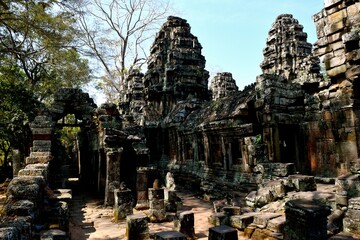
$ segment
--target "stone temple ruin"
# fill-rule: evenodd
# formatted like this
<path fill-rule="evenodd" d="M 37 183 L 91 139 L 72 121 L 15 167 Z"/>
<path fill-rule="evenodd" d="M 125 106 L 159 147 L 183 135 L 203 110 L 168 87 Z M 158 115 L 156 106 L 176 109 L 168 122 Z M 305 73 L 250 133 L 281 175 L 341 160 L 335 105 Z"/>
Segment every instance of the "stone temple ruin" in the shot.
<path fill-rule="evenodd" d="M 263 52 L 264 58 L 261 64 L 262 73 L 255 81 L 240 92 L 230 72 L 218 73 L 208 86 L 209 73 L 205 69 L 205 58 L 201 52 L 202 47 L 186 20 L 176 17 L 169 17 L 156 36 L 148 62 L 148 68 L 145 74 L 135 70 L 129 73 L 121 88 L 122 93 L 119 105 L 105 104 L 98 108 L 87 94 L 77 89 L 63 89 L 55 95 L 52 107 L 41 112 L 30 125 L 33 135 L 33 145 L 24 168 L 16 170 L 17 174 L 9 184 L 0 233 L 1 239 L 31 239 L 38 223 L 56 224 L 57 228 L 41 232 L 40 239 L 67 239 L 68 207 L 74 177 L 78 177 L 85 186 L 104 197 L 104 205 L 114 206 L 115 219 L 127 219 L 127 239 L 150 239 L 147 223 L 166 221 L 166 211 L 176 211 L 177 205 L 176 188 L 184 187 L 201 192 L 203 197 L 214 202 L 214 213 L 208 220 L 215 226 L 209 230 L 209 239 L 237 239 L 237 230 L 250 239 L 359 239 L 360 233 L 360 157 L 360 78 L 360 2 L 356 0 L 325 0 L 324 9 L 313 16 L 317 31 L 318 39 L 314 46 L 308 42 L 302 25 L 289 14 L 279 15 L 270 29 Z M 59 120 L 68 114 L 74 114 L 80 129 L 76 161 L 65 160 L 57 155 L 58 143 L 53 131 L 64 126 Z M 158 232 L 156 239 L 190 239 L 194 238 L 193 214 L 189 212 L 177 212 L 173 237 Z M 319 191 L 318 184 L 334 185 L 335 191 L 326 193 Z M 273 202 L 282 202 L 283 206 L 271 212 Z M 133 214 L 133 208 L 138 210 L 147 209 L 149 214 Z"/>

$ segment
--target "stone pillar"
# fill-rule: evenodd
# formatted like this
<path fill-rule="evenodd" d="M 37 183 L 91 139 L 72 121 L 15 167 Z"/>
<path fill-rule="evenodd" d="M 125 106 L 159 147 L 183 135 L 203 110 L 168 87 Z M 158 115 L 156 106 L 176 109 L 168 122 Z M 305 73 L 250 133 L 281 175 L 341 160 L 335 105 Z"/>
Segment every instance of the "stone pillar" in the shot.
<path fill-rule="evenodd" d="M 105 195 L 105 199 L 104 204 L 109 206 L 113 206 L 115 202 L 114 197 L 114 190 L 120 187 L 120 165 L 123 148 L 108 148 L 106 154 L 107 169 L 106 170 L 106 178 Z"/>
<path fill-rule="evenodd" d="M 137 170 L 136 188 L 137 196 L 137 205 L 136 203 L 135 209 L 140 210 L 147 209 L 149 208 L 148 195 L 148 169 L 143 167 L 138 169 Z"/>
<path fill-rule="evenodd" d="M 149 210 L 150 217 L 150 221 L 153 222 L 161 222 L 165 220 L 166 216 L 164 200 L 164 189 L 162 188 L 157 188 L 159 189 L 153 188 L 149 188 L 148 191 L 149 198 L 150 212 Z"/>
<path fill-rule="evenodd" d="M 150 239 L 149 232 L 147 216 L 143 213 L 138 213 L 140 214 L 135 214 L 127 216 L 126 219 L 126 236 L 128 240 L 146 240 Z"/>
<path fill-rule="evenodd" d="M 186 235 L 187 239 L 194 239 L 196 238 L 195 234 L 194 223 L 194 213 L 190 211 L 186 211 L 178 213 L 177 212 L 174 222 L 174 230 L 175 230 L 182 233 Z"/>
<path fill-rule="evenodd" d="M 12 164 L 13 168 L 13 177 L 16 177 L 17 176 L 19 171 L 22 167 L 21 165 L 22 165 L 21 163 L 19 151 L 18 149 L 14 149 L 13 152 Z"/>
<path fill-rule="evenodd" d="M 122 219 L 126 219 L 127 216 L 133 214 L 133 198 L 132 193 L 130 189 L 122 190 L 116 189 L 114 192 L 115 201 L 114 210 L 114 215 L 115 221 L 121 220 Z"/>
<path fill-rule="evenodd" d="M 164 191 L 165 197 L 164 195 L 165 206 L 166 212 L 176 212 L 177 210 L 177 198 L 178 198 L 175 190 L 173 190 L 165 189 Z"/>
<path fill-rule="evenodd" d="M 213 227 L 209 229 L 209 235 L 208 239 L 211 240 L 238 240 L 238 237 L 237 230 L 231 227 L 224 225 L 221 226 Z"/>
<path fill-rule="evenodd" d="M 295 200 L 291 200 L 286 203 L 285 206 L 286 221 L 284 231 L 284 240 L 306 240 L 310 239 L 325 240 L 327 239 L 327 217 L 330 213 L 329 206 L 321 205 L 314 201 L 301 199 L 297 199 Z"/>

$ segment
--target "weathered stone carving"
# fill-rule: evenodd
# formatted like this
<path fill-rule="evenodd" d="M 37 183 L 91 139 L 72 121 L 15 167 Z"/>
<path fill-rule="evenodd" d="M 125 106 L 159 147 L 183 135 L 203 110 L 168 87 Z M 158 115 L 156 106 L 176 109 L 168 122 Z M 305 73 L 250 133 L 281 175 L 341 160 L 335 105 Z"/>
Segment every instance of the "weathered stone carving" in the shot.
<path fill-rule="evenodd" d="M 235 81 L 232 77 L 232 74 L 227 72 L 222 72 L 224 73 L 217 73 L 217 75 L 213 77 L 212 82 L 211 80 L 210 88 L 212 92 L 212 99 L 215 100 L 219 98 L 227 97 L 228 96 L 232 96 L 232 94 L 237 92 L 238 88 Z"/>

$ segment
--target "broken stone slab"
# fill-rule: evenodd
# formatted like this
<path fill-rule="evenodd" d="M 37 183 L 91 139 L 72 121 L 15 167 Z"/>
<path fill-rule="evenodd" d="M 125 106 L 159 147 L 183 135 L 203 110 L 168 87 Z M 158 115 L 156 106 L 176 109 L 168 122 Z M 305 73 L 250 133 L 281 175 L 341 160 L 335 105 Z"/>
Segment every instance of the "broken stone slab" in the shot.
<path fill-rule="evenodd" d="M 254 219 L 254 218 L 257 214 L 261 214 L 262 213 L 252 212 L 248 212 L 250 213 L 245 213 L 241 215 L 237 215 L 233 216 L 230 217 L 230 226 L 231 226 L 240 230 L 244 230 L 246 227 L 253 223 Z"/>
<path fill-rule="evenodd" d="M 275 233 L 267 229 L 256 228 L 251 236 L 251 239 L 259 239 L 274 240 L 283 239 L 283 235 L 280 233 Z"/>
<path fill-rule="evenodd" d="M 296 191 L 316 191 L 317 188 L 316 187 L 315 177 L 314 176 L 302 175 L 290 175 L 288 178 L 288 179 L 294 186 Z"/>
<path fill-rule="evenodd" d="M 175 231 L 166 231 L 162 232 L 156 233 L 154 239 L 157 240 L 185 240 L 187 239 L 185 235 L 182 233 Z"/>
<path fill-rule="evenodd" d="M 241 213 L 241 208 L 237 206 L 226 206 L 224 207 L 223 207 L 222 211 L 229 217 L 236 215 L 240 215 Z"/>
<path fill-rule="evenodd" d="M 237 231 L 236 229 L 226 225 L 223 225 L 219 226 L 213 227 L 209 229 L 209 234 L 208 239 L 211 240 L 238 240 L 238 236 Z"/>
<path fill-rule="evenodd" d="M 286 189 L 284 183 L 284 181 L 280 180 L 273 180 L 271 181 L 266 182 L 262 184 L 261 184 L 260 188 L 266 188 L 270 190 L 274 198 L 273 200 L 282 199 L 286 194 Z"/>
<path fill-rule="evenodd" d="M 295 173 L 295 164 L 293 163 L 262 163 L 257 165 L 261 165 L 263 168 L 264 173 L 267 172 L 267 174 L 272 176 L 279 177 L 286 177 Z"/>
<path fill-rule="evenodd" d="M 261 188 L 257 191 L 253 191 L 248 194 L 245 199 L 247 206 L 252 207 L 261 207 L 275 200 L 271 188 Z"/>
<path fill-rule="evenodd" d="M 214 226 L 227 225 L 229 220 L 228 216 L 224 213 L 222 212 L 218 212 L 220 213 L 213 213 L 213 214 L 209 216 L 209 223 L 213 225 Z"/>
<path fill-rule="evenodd" d="M 267 225 L 267 229 L 271 230 L 273 232 L 278 233 L 282 233 L 283 231 L 284 226 L 286 221 L 286 216 L 284 215 L 277 217 L 269 220 Z"/>
<path fill-rule="evenodd" d="M 313 200 L 297 199 L 286 202 L 285 207 L 286 221 L 284 229 L 284 240 L 291 240 L 295 239 L 300 240 L 316 239 L 323 240 L 327 239 L 327 217 L 331 212 L 329 207 L 325 205 L 321 204 Z"/>
<path fill-rule="evenodd" d="M 255 224 L 251 224 L 249 225 L 244 229 L 244 233 L 245 237 L 248 237 L 246 238 L 251 239 L 254 232 L 257 227 Z"/>
<path fill-rule="evenodd" d="M 336 192 L 337 194 L 341 195 L 345 195 L 349 197 L 349 198 L 356 197 L 360 197 L 360 180 L 359 175 L 355 174 L 350 174 L 348 175 L 344 175 L 340 176 L 335 180 Z"/>
<path fill-rule="evenodd" d="M 59 229 L 51 229 L 46 231 L 41 234 L 40 240 L 70 240 L 70 238 L 65 231 L 63 231 Z"/>
<path fill-rule="evenodd" d="M 263 212 L 263 213 L 255 215 L 254 218 L 253 224 L 257 225 L 257 227 L 262 228 L 266 228 L 268 224 L 268 220 L 269 221 L 272 219 L 277 218 L 283 215 L 278 213 L 273 213 Z"/>

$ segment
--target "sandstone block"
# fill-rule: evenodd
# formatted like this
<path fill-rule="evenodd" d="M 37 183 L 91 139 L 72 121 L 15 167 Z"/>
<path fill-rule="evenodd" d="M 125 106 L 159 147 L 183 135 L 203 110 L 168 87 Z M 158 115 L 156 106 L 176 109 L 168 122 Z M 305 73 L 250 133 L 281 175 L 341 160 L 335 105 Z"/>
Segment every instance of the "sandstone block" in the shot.
<path fill-rule="evenodd" d="M 262 213 L 248 212 L 250 213 L 245 213 L 241 215 L 237 215 L 233 216 L 230 217 L 230 226 L 231 226 L 240 230 L 243 230 L 248 226 L 253 223 L 254 219 L 254 218 L 257 214 L 261 214 Z"/>
<path fill-rule="evenodd" d="M 283 215 L 276 213 L 271 213 L 263 212 L 265 213 L 258 214 L 254 216 L 254 220 L 253 224 L 257 225 L 260 228 L 266 228 L 268 224 L 268 220 L 269 221 L 272 219 L 277 218 Z"/>
<path fill-rule="evenodd" d="M 209 218 L 209 223 L 213 225 L 214 226 L 227 225 L 229 220 L 228 216 L 224 213 L 223 212 L 219 213 L 213 213 Z"/>
<path fill-rule="evenodd" d="M 316 185 L 314 176 L 298 175 L 290 175 L 288 178 L 290 182 L 294 185 L 296 191 L 316 191 Z"/>
<path fill-rule="evenodd" d="M 114 206 L 114 213 L 115 221 L 121 220 L 122 219 L 126 219 L 126 216 L 134 214 L 133 213 L 133 204 L 134 202 L 131 190 L 130 189 L 122 190 L 116 189 L 114 192 L 115 203 Z"/>
<path fill-rule="evenodd" d="M 155 240 L 185 240 L 187 239 L 185 235 L 179 232 L 175 231 L 163 231 L 165 232 L 160 232 L 155 234 Z"/>
<path fill-rule="evenodd" d="M 40 240 L 70 240 L 70 237 L 65 233 L 67 232 L 57 229 L 51 229 L 42 233 L 41 236 Z"/>
<path fill-rule="evenodd" d="M 231 227 L 224 225 L 221 226 L 213 227 L 209 229 L 209 235 L 208 239 L 211 240 L 236 240 L 238 239 L 237 230 Z"/>
<path fill-rule="evenodd" d="M 143 213 L 138 213 L 140 214 L 135 214 L 127 216 L 126 219 L 126 235 L 127 239 L 131 240 L 134 239 L 142 240 L 146 240 L 150 239 L 149 236 L 149 232 L 147 216 Z"/>
<path fill-rule="evenodd" d="M 284 240 L 299 240 L 316 239 L 323 240 L 327 239 L 327 217 L 330 213 L 329 207 L 324 205 L 319 204 L 315 201 L 311 200 L 298 199 L 286 202 L 285 207 L 286 221 L 284 229 Z"/>
<path fill-rule="evenodd" d="M 285 215 L 283 215 L 269 220 L 267 226 L 267 228 L 273 232 L 280 233 L 284 232 L 283 231 L 284 226 L 286 221 L 286 219 Z"/>
<path fill-rule="evenodd" d="M 15 199 L 20 200 L 29 200 L 34 202 L 35 203 L 39 203 L 37 202 L 42 201 L 43 192 L 45 184 L 44 179 L 43 177 L 37 176 L 18 176 L 11 181 L 8 187 L 7 194 L 8 198 L 10 196 Z"/>
<path fill-rule="evenodd" d="M 194 218 L 194 213 L 190 211 L 185 211 L 183 212 L 177 213 L 174 222 L 174 230 L 175 230 L 183 234 L 189 239 L 195 239 Z"/>
<path fill-rule="evenodd" d="M 324 3 L 324 7 L 327 8 L 334 7 L 334 5 L 339 4 L 343 1 L 341 0 L 325 0 Z"/>

